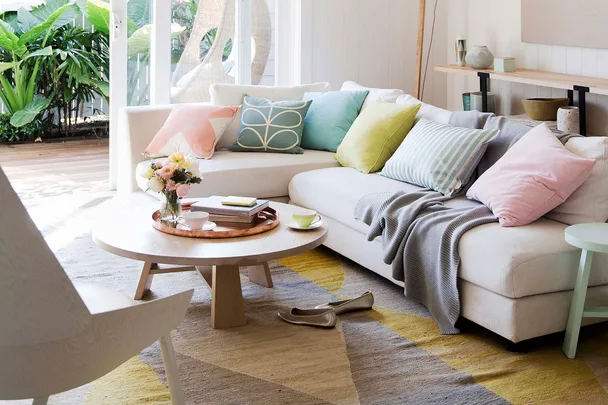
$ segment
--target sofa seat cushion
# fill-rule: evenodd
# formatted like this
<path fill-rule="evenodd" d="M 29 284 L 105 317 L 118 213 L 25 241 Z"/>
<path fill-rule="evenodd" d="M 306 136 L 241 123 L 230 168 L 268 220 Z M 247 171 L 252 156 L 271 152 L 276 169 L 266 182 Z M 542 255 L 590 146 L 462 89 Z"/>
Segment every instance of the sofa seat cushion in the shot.
<path fill-rule="evenodd" d="M 496 223 L 483 225 L 469 230 L 461 239 L 459 246 L 461 261 L 459 277 L 493 292 L 511 298 L 515 298 L 560 291 L 573 290 L 581 251 L 564 242 L 564 230 L 568 225 L 542 218 L 529 225 L 513 228 L 505 228 Z M 368 226 L 353 218 L 354 207 L 360 198 L 370 193 L 420 190 L 420 187 L 386 178 L 375 174 L 362 174 L 354 169 L 341 167 L 324 169 L 301 173 L 294 177 L 289 186 L 289 193 L 292 203 L 315 210 L 361 233 L 367 233 Z M 595 286 L 608 284 L 608 255 L 595 253 L 589 284 Z M 461 199 L 448 201 L 449 206 L 463 206 L 471 203 Z"/>
<path fill-rule="evenodd" d="M 542 218 L 532 223 L 521 227 L 504 228 L 497 223 L 483 225 L 472 229 L 463 235 L 459 245 L 461 260 L 459 277 L 492 291 L 511 298 L 519 298 L 539 294 L 570 290 L 574 288 L 580 255 L 580 250 L 566 243 L 564 239 L 564 231 L 567 225 L 546 218 Z M 608 254 L 594 254 L 589 286 L 608 285 Z"/>
<path fill-rule="evenodd" d="M 305 150 L 302 155 L 284 154 L 274 154 L 259 152 L 242 153 L 227 151 L 217 151 L 211 160 L 197 159 L 203 180 L 200 184 L 194 184 L 187 198 L 207 197 L 213 195 L 233 195 L 257 197 L 279 197 L 287 195 L 289 182 L 298 173 L 317 169 L 340 166 L 331 152 L 311 150 Z M 143 190 L 147 189 L 147 180 L 142 177 L 136 176 L 138 186 Z M 138 172 L 141 165 L 149 165 L 151 161 L 145 161 L 138 164 Z"/>
<path fill-rule="evenodd" d="M 421 187 L 407 183 L 394 180 L 375 174 L 364 174 L 353 168 L 341 167 L 337 168 L 330 168 L 301 173 L 294 177 L 289 186 L 289 195 L 292 203 L 312 209 L 360 232 L 367 233 L 368 226 L 360 221 L 354 219 L 353 215 L 355 206 L 360 198 L 373 193 L 405 191 L 410 192 L 422 189 Z M 448 202 L 450 206 L 457 206 L 461 204 L 471 204 L 465 197 Z"/>

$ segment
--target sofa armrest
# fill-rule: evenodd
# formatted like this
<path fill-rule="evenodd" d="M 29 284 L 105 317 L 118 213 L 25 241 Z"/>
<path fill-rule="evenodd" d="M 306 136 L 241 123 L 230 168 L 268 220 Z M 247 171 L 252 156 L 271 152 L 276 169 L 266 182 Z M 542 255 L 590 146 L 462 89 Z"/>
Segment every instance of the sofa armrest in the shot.
<path fill-rule="evenodd" d="M 143 152 L 165 122 L 171 111 L 174 105 L 160 105 L 158 106 L 149 106 L 127 107 L 121 110 L 119 118 L 117 161 L 117 188 L 119 192 L 132 192 L 138 189 L 135 179 L 135 174 L 137 164 L 144 160 Z"/>

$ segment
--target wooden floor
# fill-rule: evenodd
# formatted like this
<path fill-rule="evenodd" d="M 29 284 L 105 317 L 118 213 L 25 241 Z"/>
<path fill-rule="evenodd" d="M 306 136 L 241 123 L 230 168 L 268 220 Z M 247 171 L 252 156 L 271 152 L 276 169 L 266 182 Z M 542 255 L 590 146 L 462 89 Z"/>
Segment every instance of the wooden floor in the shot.
<path fill-rule="evenodd" d="M 77 193 L 107 191 L 109 186 L 108 180 L 109 174 L 109 156 L 108 139 L 95 139 L 91 140 L 83 140 L 15 145 L 0 145 L 0 165 L 7 175 L 13 186 L 22 199 L 49 197 Z"/>

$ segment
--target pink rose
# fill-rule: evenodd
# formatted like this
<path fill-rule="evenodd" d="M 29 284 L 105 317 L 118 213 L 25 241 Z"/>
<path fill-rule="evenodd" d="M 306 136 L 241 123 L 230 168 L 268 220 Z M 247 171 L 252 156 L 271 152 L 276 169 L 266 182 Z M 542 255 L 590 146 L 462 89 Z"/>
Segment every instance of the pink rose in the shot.
<path fill-rule="evenodd" d="M 177 165 L 173 163 L 169 163 L 161 168 L 161 169 L 157 170 L 156 175 L 159 176 L 164 179 L 169 180 L 173 175 L 175 171 L 178 167 Z"/>
<path fill-rule="evenodd" d="M 174 181 L 169 180 L 168 182 L 167 180 L 166 189 L 169 191 L 173 191 L 177 190 L 178 186 L 177 185 Z"/>
<path fill-rule="evenodd" d="M 176 189 L 178 197 L 181 198 L 185 197 L 189 192 L 191 188 L 190 185 L 186 184 L 179 184 Z"/>
<path fill-rule="evenodd" d="M 159 161 L 155 162 L 155 166 L 158 170 L 159 169 L 163 167 L 163 165 L 162 161 Z"/>

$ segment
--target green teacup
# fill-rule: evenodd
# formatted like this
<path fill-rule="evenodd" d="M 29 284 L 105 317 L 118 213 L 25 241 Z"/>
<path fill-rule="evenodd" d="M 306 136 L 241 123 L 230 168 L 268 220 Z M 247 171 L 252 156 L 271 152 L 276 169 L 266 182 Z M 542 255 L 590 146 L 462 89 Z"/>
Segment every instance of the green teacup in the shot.
<path fill-rule="evenodd" d="M 297 225 L 303 228 L 308 228 L 313 224 L 321 220 L 320 214 L 319 216 L 316 211 L 310 210 L 302 210 L 298 212 L 291 215 L 293 219 Z"/>

